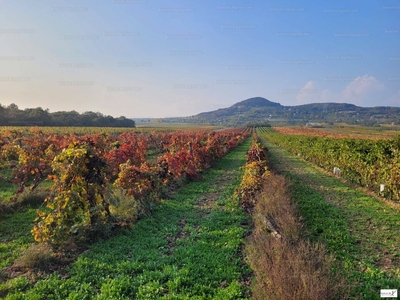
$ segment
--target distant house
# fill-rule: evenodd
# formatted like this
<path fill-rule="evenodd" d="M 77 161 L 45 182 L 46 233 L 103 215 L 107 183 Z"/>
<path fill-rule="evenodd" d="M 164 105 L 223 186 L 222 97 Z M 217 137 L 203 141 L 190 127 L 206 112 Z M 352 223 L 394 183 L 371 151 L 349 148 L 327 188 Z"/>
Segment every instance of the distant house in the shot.
<path fill-rule="evenodd" d="M 307 127 L 320 128 L 325 126 L 321 123 L 310 122 L 305 125 Z"/>

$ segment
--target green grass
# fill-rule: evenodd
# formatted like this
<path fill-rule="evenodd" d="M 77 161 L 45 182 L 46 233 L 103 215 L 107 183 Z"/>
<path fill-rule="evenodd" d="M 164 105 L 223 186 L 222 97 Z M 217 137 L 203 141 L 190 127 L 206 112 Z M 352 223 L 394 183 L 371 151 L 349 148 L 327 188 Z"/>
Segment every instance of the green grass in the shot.
<path fill-rule="evenodd" d="M 11 182 L 12 174 L 12 170 L 9 168 L 5 168 L 1 166 L 0 167 L 0 203 L 8 201 L 11 196 L 13 196 L 16 189 L 16 185 L 15 185 Z"/>
<path fill-rule="evenodd" d="M 7 215 L 2 215 L 0 221 L 0 277 L 1 275 L 1 270 L 5 267 L 10 265 L 15 258 L 17 258 L 20 252 L 21 248 L 25 248 L 34 241 L 32 235 L 30 231 L 33 227 L 33 221 L 37 215 L 36 214 L 36 209 L 30 208 L 22 211 Z"/>
<path fill-rule="evenodd" d="M 33 221 L 37 216 L 36 209 L 43 201 L 46 194 L 45 189 L 51 185 L 51 182 L 43 181 L 35 192 L 27 192 L 20 196 L 18 203 L 10 203 L 9 198 L 15 195 L 16 185 L 10 184 L 11 188 L 7 185 L 1 185 L 0 204 L 4 204 L 3 210 L 0 210 L 0 297 L 7 292 L 10 288 L 17 290 L 22 287 L 26 288 L 30 282 L 24 278 L 17 278 L 4 282 L 8 276 L 3 268 L 9 267 L 20 255 L 22 250 L 28 248 L 34 241 L 33 237 L 30 231 L 33 227 Z M 4 176 L 9 170 L 2 169 L 0 173 Z M 1 196 L 5 196 L 2 200 Z M 7 187 L 9 191 L 7 193 Z"/>
<path fill-rule="evenodd" d="M 180 189 L 172 198 L 161 203 L 154 211 L 152 217 L 141 219 L 132 230 L 126 230 L 107 240 L 94 244 L 88 252 L 79 256 L 78 260 L 67 269 L 65 275 L 53 274 L 46 279 L 37 282 L 34 287 L 25 292 L 15 289 L 16 293 L 8 295 L 7 299 L 225 299 L 247 299 L 247 288 L 241 284 L 242 279 L 250 273 L 248 266 L 243 263 L 241 248 L 243 237 L 247 229 L 248 217 L 243 213 L 239 204 L 232 196 L 242 173 L 240 168 L 245 162 L 245 154 L 250 144 L 249 139 L 221 160 L 208 172 L 204 174 L 204 180 L 189 183 Z"/>
<path fill-rule="evenodd" d="M 293 196 L 296 202 L 305 225 L 306 235 L 310 239 L 324 243 L 329 251 L 333 253 L 338 263 L 342 268 L 343 275 L 353 287 L 352 292 L 353 297 L 358 299 L 380 299 L 379 294 L 380 289 L 391 289 L 400 287 L 400 237 L 397 233 L 400 226 L 400 216 L 399 211 L 376 199 L 335 178 L 322 173 L 315 168 L 262 139 L 265 144 L 270 150 L 270 158 L 277 168 L 288 176 L 292 182 Z"/>

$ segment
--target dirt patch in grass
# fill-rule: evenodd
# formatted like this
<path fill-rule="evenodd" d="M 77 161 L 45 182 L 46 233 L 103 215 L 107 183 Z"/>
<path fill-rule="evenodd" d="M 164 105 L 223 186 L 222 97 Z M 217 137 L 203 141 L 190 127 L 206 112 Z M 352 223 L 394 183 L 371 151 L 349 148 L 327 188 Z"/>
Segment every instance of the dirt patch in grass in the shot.
<path fill-rule="evenodd" d="M 186 221 L 183 219 L 182 218 L 179 222 L 180 231 L 179 232 L 176 237 L 177 237 L 177 240 L 183 239 L 183 238 L 188 236 L 189 234 L 188 232 L 184 230 L 186 226 Z"/>
<path fill-rule="evenodd" d="M 223 187 L 232 183 L 233 179 L 233 171 L 225 171 L 221 176 L 217 177 L 213 183 L 210 187 L 211 191 L 203 193 L 196 202 L 195 207 L 201 210 L 199 213 L 201 217 L 207 217 L 210 213 L 215 204 L 220 198 L 222 193 Z"/>
<path fill-rule="evenodd" d="M 216 201 L 218 201 L 219 198 L 221 193 L 219 192 L 207 192 L 209 193 L 204 193 L 195 204 L 195 207 L 208 211 L 212 208 Z M 206 215 L 207 215 L 207 213 L 203 214 Z"/>

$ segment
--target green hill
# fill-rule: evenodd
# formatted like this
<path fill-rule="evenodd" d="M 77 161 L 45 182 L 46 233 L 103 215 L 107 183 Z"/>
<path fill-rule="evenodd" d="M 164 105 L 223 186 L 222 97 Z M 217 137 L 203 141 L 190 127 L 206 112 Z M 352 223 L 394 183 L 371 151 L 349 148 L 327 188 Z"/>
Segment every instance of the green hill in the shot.
<path fill-rule="evenodd" d="M 318 123 L 342 123 L 366 125 L 371 126 L 381 124 L 400 124 L 400 107 L 360 107 L 352 104 L 344 103 L 317 103 L 294 106 L 284 106 L 261 97 L 255 97 L 241 101 L 229 107 L 213 111 L 200 113 L 193 116 L 182 118 L 169 118 L 165 121 L 169 122 L 203 123 L 215 125 L 225 125 L 238 126 L 250 123 L 267 122 L 273 125 L 304 125 L 311 122 Z"/>

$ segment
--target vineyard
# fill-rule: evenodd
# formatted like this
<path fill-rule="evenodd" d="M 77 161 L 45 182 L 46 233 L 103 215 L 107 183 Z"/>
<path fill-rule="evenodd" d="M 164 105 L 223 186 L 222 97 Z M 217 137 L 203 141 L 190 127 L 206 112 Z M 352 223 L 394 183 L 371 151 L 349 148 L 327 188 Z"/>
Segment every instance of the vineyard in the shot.
<path fill-rule="evenodd" d="M 285 135 L 270 128 L 258 128 L 257 132 L 264 145 L 268 147 L 270 160 L 274 168 L 291 180 L 292 201 L 297 207 L 296 212 L 302 218 L 302 236 L 321 244 L 327 251 L 327 259 L 334 263 L 332 270 L 339 270 L 339 276 L 345 280 L 343 295 L 333 299 L 347 299 L 346 294 L 350 295 L 349 299 L 380 299 L 379 291 L 383 289 L 397 289 L 400 285 L 399 273 L 400 259 L 400 239 L 397 233 L 400 224 L 397 187 L 391 189 L 391 194 L 387 194 L 389 185 L 385 185 L 384 196 L 393 196 L 393 201 L 386 200 L 354 185 L 350 180 L 360 183 L 363 173 L 368 179 L 368 173 L 360 168 L 360 164 L 372 174 L 382 174 L 381 178 L 392 179 L 392 184 L 396 185 L 395 178 L 397 169 L 398 152 L 397 139 L 374 141 L 362 139 L 339 139 L 297 135 Z M 383 169 L 387 175 L 379 170 L 385 163 L 390 165 Z M 329 172 L 321 172 L 321 166 L 327 167 Z M 341 171 L 333 174 L 334 166 Z M 320 300 L 327 297 L 315 297 Z M 345 181 L 340 176 L 350 179 Z"/>
<path fill-rule="evenodd" d="M 321 137 L 334 138 L 341 138 L 364 139 L 373 140 L 392 139 L 399 135 L 400 133 L 397 127 L 392 128 L 390 127 L 385 127 L 379 128 L 379 130 L 366 127 L 357 126 L 334 126 L 330 127 L 317 128 L 307 127 L 274 127 L 275 131 L 283 134 L 290 135 L 301 135 Z"/>
<path fill-rule="evenodd" d="M 392 288 L 398 284 L 398 238 L 391 235 L 399 223 L 397 213 L 393 207 L 346 186 L 342 179 L 309 171 L 310 165 L 293 166 L 304 160 L 330 171 L 336 169 L 336 175 L 379 192 L 384 183 L 382 194 L 397 203 L 400 199 L 399 157 L 400 143 L 397 139 L 388 140 L 353 139 L 342 136 L 320 136 L 315 130 L 287 128 L 276 130 L 269 127 L 255 129 L 248 128 L 230 129 L 213 131 L 205 128 L 181 130 L 132 130 L 121 132 L 119 128 L 98 133 L 81 127 L 76 133 L 73 129 L 9 128 L 0 130 L 0 297 L 7 299 L 284 299 L 344 299 L 350 296 L 356 299 L 377 299 L 379 288 Z M 289 159 L 282 149 L 287 149 L 294 156 Z M 276 170 L 286 174 L 291 180 L 277 174 Z"/>
<path fill-rule="evenodd" d="M 301 135 L 321 137 L 334 138 L 346 138 L 369 139 L 378 139 L 389 138 L 387 137 L 382 137 L 382 133 L 380 136 L 376 135 L 367 134 L 366 133 L 362 134 L 348 133 L 340 131 L 329 131 L 325 128 L 320 128 L 320 129 L 308 127 L 274 127 L 274 130 L 282 134 L 289 135 Z"/>
<path fill-rule="evenodd" d="M 330 172 L 336 168 L 341 176 L 355 183 L 368 188 L 377 193 L 385 196 L 396 201 L 400 201 L 400 141 L 399 137 L 393 139 L 377 140 L 326 137 L 292 134 L 292 129 L 287 134 L 281 133 L 270 128 L 262 128 L 259 133 L 267 135 L 269 140 L 292 153 Z M 381 185 L 385 186 L 382 191 Z"/>
<path fill-rule="evenodd" d="M 113 127 L 37 127 L 15 126 L 8 126 L 6 127 L 0 126 L 0 133 L 5 134 L 11 132 L 17 132 L 21 135 L 31 135 L 33 130 L 40 131 L 46 134 L 55 134 L 68 135 L 72 134 L 79 135 L 94 134 L 98 133 L 107 134 L 116 134 L 116 135 L 129 132 L 138 134 L 143 133 L 148 134 L 154 132 L 159 132 L 170 133 L 178 131 L 184 131 L 188 132 L 193 131 L 214 131 L 224 129 L 220 126 L 203 125 L 205 126 L 198 125 L 194 126 L 175 125 L 171 125 L 167 123 L 161 126 L 163 124 L 156 124 L 152 126 L 146 125 L 148 126 L 140 125 L 137 127 L 126 127 L 128 128 L 120 127 L 115 128 Z"/>
<path fill-rule="evenodd" d="M 116 133 L 67 134 L 44 132 L 37 128 L 26 131 L 13 129 L 2 131 L 0 139 L 1 181 L 5 183 L 0 201 L 0 215 L 17 215 L 22 207 L 28 205 L 39 206 L 32 233 L 35 241 L 51 246 L 57 252 L 64 253 L 83 248 L 99 239 L 109 238 L 116 228 L 131 228 L 141 216 L 150 216 L 158 203 L 169 196 L 176 188 L 188 182 L 201 179 L 203 172 L 209 168 L 213 162 L 221 158 L 241 144 L 249 135 L 246 129 L 238 129 L 218 131 L 194 130 L 187 131 L 139 133 L 132 132 Z M 18 250 L 18 246 L 5 243 L 6 257 L 0 267 L 5 267 L 10 258 L 6 256 L 8 251 Z"/>
<path fill-rule="evenodd" d="M 48 209 L 61 206 L 66 210 L 62 214 L 68 211 L 76 215 L 79 209 L 89 209 L 110 215 L 109 200 L 104 197 L 110 185 L 141 202 L 146 201 L 148 206 L 160 198 L 162 187 L 184 179 L 189 180 L 201 177 L 200 172 L 210 167 L 211 162 L 221 157 L 236 147 L 248 136 L 244 131 L 228 130 L 217 132 L 208 132 L 204 131 L 188 132 L 137 134 L 128 132 L 120 134 L 98 134 L 76 135 L 47 134 L 37 129 L 32 129 L 29 134 L 18 131 L 9 131 L 1 134 L 0 157 L 3 169 L 12 169 L 13 183 L 19 187 L 16 191 L 17 196 L 29 188 L 32 192 L 43 181 L 52 181 L 51 196 L 46 200 Z M 59 199 L 68 199 L 68 204 L 52 203 Z M 90 206 L 83 208 L 85 196 L 89 198 Z M 18 202 L 18 197 L 11 197 L 10 204 Z M 53 194 L 67 193 L 59 198 Z M 50 216 L 39 214 L 42 220 Z M 36 240 L 43 239 L 38 233 Z M 7 206 L 7 202 L 3 201 L 3 206 Z M 91 215 L 92 220 L 98 217 Z M 42 231 L 35 227 L 35 231 Z"/>

